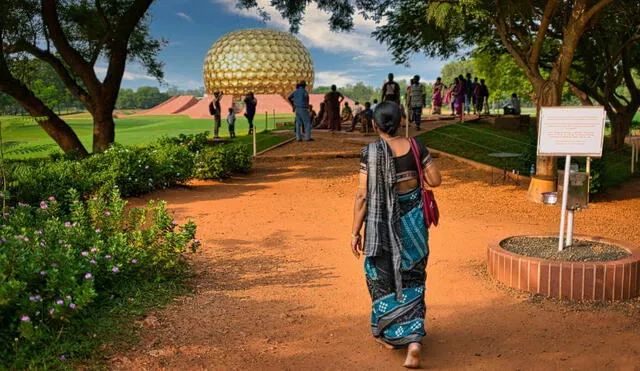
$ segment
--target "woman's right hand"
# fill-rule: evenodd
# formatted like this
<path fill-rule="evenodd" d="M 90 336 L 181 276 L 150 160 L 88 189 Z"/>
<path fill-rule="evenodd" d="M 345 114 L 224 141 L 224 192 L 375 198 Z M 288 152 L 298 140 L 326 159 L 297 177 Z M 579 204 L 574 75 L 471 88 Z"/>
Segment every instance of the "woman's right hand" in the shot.
<path fill-rule="evenodd" d="M 362 252 L 362 246 L 361 237 L 359 234 L 356 239 L 356 237 L 352 237 L 351 242 L 351 249 L 353 254 L 358 260 Z"/>

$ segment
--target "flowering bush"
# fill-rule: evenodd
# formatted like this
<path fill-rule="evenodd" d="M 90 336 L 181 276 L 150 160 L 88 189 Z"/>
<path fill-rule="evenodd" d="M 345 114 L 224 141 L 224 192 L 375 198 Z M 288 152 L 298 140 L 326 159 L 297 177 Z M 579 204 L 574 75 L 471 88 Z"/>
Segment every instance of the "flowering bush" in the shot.
<path fill-rule="evenodd" d="M 192 221 L 180 226 L 168 215 L 164 202 L 150 202 L 146 208 L 125 209 L 126 201 L 121 199 L 117 190 L 113 189 L 108 192 L 100 192 L 94 197 L 83 200 L 77 191 L 69 191 L 67 205 L 51 196 L 33 205 L 21 203 L 2 217 L 0 229 L 0 330 L 0 367 L 17 367 L 8 363 L 12 354 L 33 352 L 60 337 L 64 327 L 87 315 L 99 299 L 117 296 L 127 282 L 143 283 L 169 279 L 182 275 L 188 270 L 184 255 L 187 250 L 195 251 L 200 242 L 195 239 L 196 226 Z"/>
<path fill-rule="evenodd" d="M 201 179 L 224 179 L 229 177 L 233 173 L 245 173 L 250 170 L 252 163 L 251 155 L 249 149 L 244 145 L 227 145 L 211 148 L 207 148 L 197 154 L 195 160 L 195 172 L 194 177 Z"/>

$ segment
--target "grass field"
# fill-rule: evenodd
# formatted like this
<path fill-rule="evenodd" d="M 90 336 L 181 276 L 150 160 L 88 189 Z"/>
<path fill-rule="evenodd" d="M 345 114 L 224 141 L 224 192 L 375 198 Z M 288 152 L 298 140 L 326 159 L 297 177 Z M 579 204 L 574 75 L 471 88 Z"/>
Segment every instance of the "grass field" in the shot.
<path fill-rule="evenodd" d="M 507 167 L 508 170 L 514 169 L 527 176 L 530 170 L 528 162 L 535 157 L 535 147 L 531 144 L 527 133 L 496 129 L 488 124 L 480 123 L 465 123 L 448 125 L 425 133 L 420 136 L 427 146 L 442 151 L 500 168 Z M 613 152 L 607 151 L 608 137 L 605 137 L 605 146 L 604 157 L 600 160 L 603 173 L 602 186 L 606 188 L 615 187 L 630 179 L 630 148 L 626 147 L 622 152 Z M 508 152 L 522 154 L 522 157 L 511 160 L 502 160 L 488 155 L 496 152 Z M 586 158 L 575 158 L 582 170 L 585 166 Z M 559 168 L 562 168 L 562 159 L 559 159 Z"/>
<path fill-rule="evenodd" d="M 138 116 L 130 117 L 126 116 L 116 119 L 116 142 L 125 145 L 142 145 L 147 144 L 163 136 L 175 136 L 179 134 L 194 134 L 209 131 L 212 136 L 213 128 L 213 119 L 192 119 L 186 116 L 171 116 Z M 11 159 L 45 157 L 50 154 L 60 151 L 58 146 L 44 131 L 37 123 L 22 119 L 18 120 L 7 117 L 1 117 L 5 157 Z M 64 118 L 75 131 L 86 148 L 90 151 L 92 144 L 92 120 L 88 114 L 75 114 Z M 257 115 L 254 122 L 259 131 L 257 138 L 258 151 L 265 149 L 285 139 L 285 138 L 261 132 L 265 130 L 265 116 Z M 236 122 L 236 133 L 237 137 L 234 142 L 250 144 L 252 140 L 248 135 L 248 123 L 245 117 L 238 116 Z M 221 137 L 228 137 L 228 126 L 223 118 L 223 124 L 220 130 Z M 278 115 L 275 121 L 292 121 L 293 115 Z M 274 129 L 273 118 L 269 115 L 268 129 Z"/>

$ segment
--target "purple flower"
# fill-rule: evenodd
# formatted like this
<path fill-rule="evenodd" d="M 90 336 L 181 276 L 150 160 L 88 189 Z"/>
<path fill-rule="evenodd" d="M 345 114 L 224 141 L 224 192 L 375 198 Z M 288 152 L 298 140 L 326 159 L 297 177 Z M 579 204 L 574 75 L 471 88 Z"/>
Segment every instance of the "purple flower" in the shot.
<path fill-rule="evenodd" d="M 41 201 L 40 206 L 40 208 L 44 210 L 48 208 L 47 203 L 45 201 Z"/>
<path fill-rule="evenodd" d="M 67 221 L 67 222 L 64 223 L 64 226 L 68 228 L 72 227 L 71 226 L 71 223 Z"/>
<path fill-rule="evenodd" d="M 27 203 L 19 202 L 18 201 L 18 206 L 21 207 L 25 207 L 29 205 Z"/>
<path fill-rule="evenodd" d="M 10 215 L 9 214 L 8 212 L 4 212 L 3 215 L 4 216 L 6 217 Z"/>
<path fill-rule="evenodd" d="M 62 356 L 61 354 L 59 358 L 61 361 L 65 361 L 66 359 L 65 355 L 63 354 Z"/>
<path fill-rule="evenodd" d="M 28 243 L 29 239 L 28 237 L 24 237 L 23 239 L 26 243 L 27 241 Z"/>
<path fill-rule="evenodd" d="M 75 310 L 76 306 L 76 304 L 72 303 L 70 303 L 69 306 L 72 310 Z"/>
<path fill-rule="evenodd" d="M 92 259 L 88 262 L 91 264 L 97 264 L 96 260 Z"/>
<path fill-rule="evenodd" d="M 59 300 L 56 300 L 56 304 L 59 305 L 63 305 L 64 303 L 65 302 L 61 299 L 57 299 Z"/>
<path fill-rule="evenodd" d="M 30 322 L 30 317 L 26 315 L 24 315 L 21 317 L 21 321 L 24 322 Z"/>
<path fill-rule="evenodd" d="M 46 271 L 42 270 L 40 272 L 41 277 L 42 276 L 46 276 L 47 275 Z"/>
<path fill-rule="evenodd" d="M 43 241 L 42 241 L 38 244 L 42 247 L 46 246 L 46 243 Z"/>
<path fill-rule="evenodd" d="M 86 277 L 84 278 L 88 280 L 92 279 L 92 274 L 90 273 L 86 273 L 84 277 Z"/>
<path fill-rule="evenodd" d="M 57 264 L 56 263 L 52 263 L 51 266 L 53 268 L 57 268 Z"/>
<path fill-rule="evenodd" d="M 41 230 L 39 230 L 35 232 L 35 234 L 40 235 L 44 234 L 43 233 L 43 231 Z"/>
<path fill-rule="evenodd" d="M 96 229 L 95 230 L 96 233 L 100 233 L 103 231 L 99 228 L 98 228 Z"/>
<path fill-rule="evenodd" d="M 35 296 L 29 296 L 29 300 L 32 301 L 36 301 Z"/>
<path fill-rule="evenodd" d="M 66 299 L 71 300 L 72 297 L 69 295 L 65 296 Z"/>
<path fill-rule="evenodd" d="M 112 272 L 116 273 L 119 272 L 119 268 L 117 266 L 113 266 L 115 267 L 112 267 Z"/>
<path fill-rule="evenodd" d="M 95 253 L 97 250 L 97 248 L 92 248 L 91 247 L 90 252 Z"/>
<path fill-rule="evenodd" d="M 110 216 L 111 214 L 112 213 L 108 210 L 107 209 L 104 213 L 105 216 Z"/>
<path fill-rule="evenodd" d="M 113 257 L 110 255 L 105 255 L 104 258 L 106 259 L 110 259 Z"/>
<path fill-rule="evenodd" d="M 50 201 L 56 201 L 55 197 L 53 196 L 51 196 L 47 199 Z"/>
<path fill-rule="evenodd" d="M 86 251 L 82 251 L 81 254 L 83 256 L 87 256 L 88 254 L 88 252 Z"/>
<path fill-rule="evenodd" d="M 137 259 L 131 259 L 131 263 L 136 264 L 137 263 Z"/>
<path fill-rule="evenodd" d="M 55 309 L 53 308 L 52 307 L 49 311 L 49 314 L 52 315 L 55 313 Z"/>
<path fill-rule="evenodd" d="M 38 302 L 39 301 L 41 300 L 41 296 L 40 295 L 36 295 L 35 298 Z"/>

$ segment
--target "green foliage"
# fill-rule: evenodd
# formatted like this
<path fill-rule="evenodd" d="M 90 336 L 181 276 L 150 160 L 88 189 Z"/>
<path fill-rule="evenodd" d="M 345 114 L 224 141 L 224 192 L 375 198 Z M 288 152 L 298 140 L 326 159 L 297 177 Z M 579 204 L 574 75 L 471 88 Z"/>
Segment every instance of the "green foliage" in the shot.
<path fill-rule="evenodd" d="M 252 159 L 251 154 L 247 146 L 241 145 L 227 145 L 225 146 L 219 146 L 205 149 L 196 155 L 196 164 L 195 177 L 199 179 L 223 179 L 227 178 L 233 173 L 245 173 L 250 170 L 252 163 Z"/>
<path fill-rule="evenodd" d="M 72 341 L 79 349 L 79 340 L 87 334 L 75 333 L 74 328 L 92 316 L 93 312 L 113 307 L 120 300 L 112 300 L 128 294 L 132 283 L 139 287 L 149 283 L 176 279 L 184 276 L 189 271 L 183 253 L 196 250 L 200 243 L 195 238 L 196 225 L 191 221 L 180 227 L 167 212 L 164 202 L 150 202 L 146 208 L 125 208 L 127 202 L 121 199 L 117 190 L 112 189 L 107 192 L 100 192 L 88 199 L 81 198 L 77 191 L 70 190 L 67 196 L 68 202 L 60 202 L 52 196 L 41 201 L 38 206 L 20 205 L 5 215 L 0 232 L 0 324 L 0 368 L 21 369 L 32 365 L 32 358 L 42 358 L 42 349 L 60 349 L 60 343 Z M 60 357 L 47 351 L 49 357 Z M 67 352 L 66 357 L 75 356 Z"/>
<path fill-rule="evenodd" d="M 451 61 L 444 65 L 440 73 L 440 77 L 442 78 L 442 82 L 447 86 L 449 86 L 453 84 L 455 78 L 462 74 L 466 78 L 466 73 L 471 73 L 474 78 L 478 73 L 476 63 L 471 59 L 460 59 L 462 60 Z"/>
<path fill-rule="evenodd" d="M 22 161 L 10 163 L 8 171 L 8 185 L 12 200 L 34 204 L 41 200 L 42 195 L 50 195 L 67 202 L 66 196 L 68 189 L 72 188 L 85 195 L 110 187 L 118 188 L 122 195 L 126 197 L 138 195 L 165 188 L 184 182 L 195 176 L 202 179 L 223 179 L 234 173 L 246 173 L 251 167 L 251 155 L 247 146 L 230 144 L 213 148 L 207 147 L 206 132 L 195 135 L 182 135 L 177 138 L 163 138 L 148 147 L 127 147 L 116 144 L 106 151 L 81 160 L 58 155 L 49 160 Z"/>
<path fill-rule="evenodd" d="M 515 62 L 513 58 L 510 54 L 503 54 L 493 55 L 487 52 L 481 52 L 478 48 L 472 53 L 473 57 L 471 60 L 477 76 L 485 79 L 492 99 L 502 100 L 506 101 L 510 98 L 512 93 L 516 93 L 522 102 L 530 101 L 529 94 L 534 93 L 534 89 L 521 68 Z"/>

